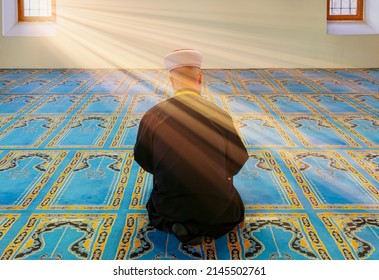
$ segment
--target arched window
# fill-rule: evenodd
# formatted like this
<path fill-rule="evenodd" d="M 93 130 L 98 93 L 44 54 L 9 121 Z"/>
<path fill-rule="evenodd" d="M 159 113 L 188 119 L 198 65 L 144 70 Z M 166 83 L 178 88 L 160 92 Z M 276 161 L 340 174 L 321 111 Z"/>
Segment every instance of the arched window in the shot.
<path fill-rule="evenodd" d="M 364 6 L 364 0 L 327 0 L 327 19 L 330 20 L 363 20 L 364 9 L 363 4 Z"/>
<path fill-rule="evenodd" d="M 56 0 L 18 0 L 18 22 L 43 21 L 56 21 Z"/>

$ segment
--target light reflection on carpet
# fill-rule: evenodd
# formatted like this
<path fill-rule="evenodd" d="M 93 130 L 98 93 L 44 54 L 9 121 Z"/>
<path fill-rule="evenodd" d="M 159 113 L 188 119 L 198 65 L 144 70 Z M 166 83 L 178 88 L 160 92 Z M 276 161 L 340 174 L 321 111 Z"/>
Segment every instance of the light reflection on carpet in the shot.
<path fill-rule="evenodd" d="M 351 259 L 379 259 L 379 132 L 379 69 L 204 69 L 203 97 L 228 111 L 232 116 L 242 139 L 249 151 L 249 160 L 234 180 L 246 207 L 245 222 L 218 240 L 205 236 L 201 245 L 191 246 L 182 244 L 170 234 L 158 231 L 149 225 L 145 206 L 153 186 L 153 178 L 133 161 L 133 148 L 140 120 L 144 113 L 156 104 L 173 96 L 166 70 L 80 69 L 14 69 L 0 71 L 0 259 L 135 259 L 182 259 L 186 260 L 209 259 L 294 259 L 298 260 Z"/>

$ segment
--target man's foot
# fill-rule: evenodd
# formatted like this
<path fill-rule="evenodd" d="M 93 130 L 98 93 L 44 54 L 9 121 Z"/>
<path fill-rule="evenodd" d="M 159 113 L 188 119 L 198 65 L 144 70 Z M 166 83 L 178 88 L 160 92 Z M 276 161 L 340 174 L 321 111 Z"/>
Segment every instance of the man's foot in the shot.
<path fill-rule="evenodd" d="M 189 240 L 183 243 L 193 246 L 194 246 L 202 244 L 203 238 L 203 236 L 199 235 L 201 236 L 197 236 L 192 239 Z"/>
<path fill-rule="evenodd" d="M 186 244 L 194 246 L 202 243 L 202 239 L 203 239 L 201 235 L 194 235 L 189 232 L 186 227 L 179 223 L 175 223 L 172 227 L 172 231 L 173 233 L 176 237 L 178 239 L 182 242 Z"/>

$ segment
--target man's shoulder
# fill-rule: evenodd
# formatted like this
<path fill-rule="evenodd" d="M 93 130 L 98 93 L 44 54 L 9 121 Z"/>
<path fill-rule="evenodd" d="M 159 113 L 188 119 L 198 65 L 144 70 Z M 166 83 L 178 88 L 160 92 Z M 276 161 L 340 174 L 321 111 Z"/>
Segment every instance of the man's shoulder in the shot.
<path fill-rule="evenodd" d="M 215 103 L 209 100 L 203 96 L 184 95 L 183 95 L 182 95 L 178 97 L 174 97 L 171 99 L 188 99 L 193 101 L 193 104 L 200 104 L 203 106 L 208 107 L 213 110 L 228 114 L 226 111 L 221 108 Z M 169 101 L 168 99 L 167 101 Z"/>
<path fill-rule="evenodd" d="M 232 119 L 228 112 L 219 107 L 218 105 L 208 100 L 203 97 L 199 97 L 190 95 L 183 95 L 171 97 L 155 105 L 148 110 L 143 117 L 144 119 L 151 118 L 158 118 L 161 116 L 171 115 L 175 110 L 179 108 L 183 105 L 187 108 L 191 108 L 200 113 L 207 116 L 208 118 L 213 119 L 228 121 Z"/>
<path fill-rule="evenodd" d="M 219 107 L 216 103 L 211 101 L 206 98 L 202 97 L 192 96 L 189 95 L 184 98 L 187 98 L 191 100 L 190 103 L 197 112 L 203 115 L 212 120 L 219 122 L 229 122 L 233 119 L 232 118 L 229 113 L 225 110 Z"/>
<path fill-rule="evenodd" d="M 220 116 L 226 118 L 231 118 L 230 114 L 225 110 L 219 106 L 214 102 L 213 102 L 210 100 L 204 99 L 206 98 L 200 98 L 203 100 L 201 101 L 210 111 L 208 112 L 213 114 L 215 113 Z"/>

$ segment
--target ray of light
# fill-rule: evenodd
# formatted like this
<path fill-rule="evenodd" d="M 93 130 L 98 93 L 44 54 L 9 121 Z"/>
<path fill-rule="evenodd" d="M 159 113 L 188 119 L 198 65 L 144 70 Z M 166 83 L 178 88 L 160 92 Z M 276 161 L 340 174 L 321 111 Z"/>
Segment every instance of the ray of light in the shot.
<path fill-rule="evenodd" d="M 296 52 L 297 49 L 307 47 L 296 45 L 296 39 L 301 45 L 301 38 L 297 38 L 293 33 L 285 32 L 291 26 L 285 26 L 282 33 L 275 23 L 260 27 L 258 19 L 252 19 L 248 17 L 248 12 L 234 11 L 227 13 L 225 9 L 212 11 L 209 7 L 201 8 L 189 5 L 187 9 L 175 7 L 169 8 L 144 7 L 132 4 L 128 2 L 114 1 L 103 2 L 99 1 L 58 1 L 57 17 L 58 35 L 47 42 L 53 44 L 57 54 L 81 67 L 122 68 L 129 68 L 135 64 L 140 68 L 163 68 L 162 57 L 171 50 L 184 47 L 197 49 L 205 54 L 205 66 L 210 66 L 222 63 L 235 69 L 237 64 L 241 68 L 273 63 L 279 67 L 302 58 L 304 65 L 320 62 L 319 58 L 301 57 L 301 52 Z M 291 53 L 286 53 L 282 50 L 294 49 Z M 259 18 L 265 17 L 264 12 Z M 282 42 L 278 47 L 278 40 Z"/>

